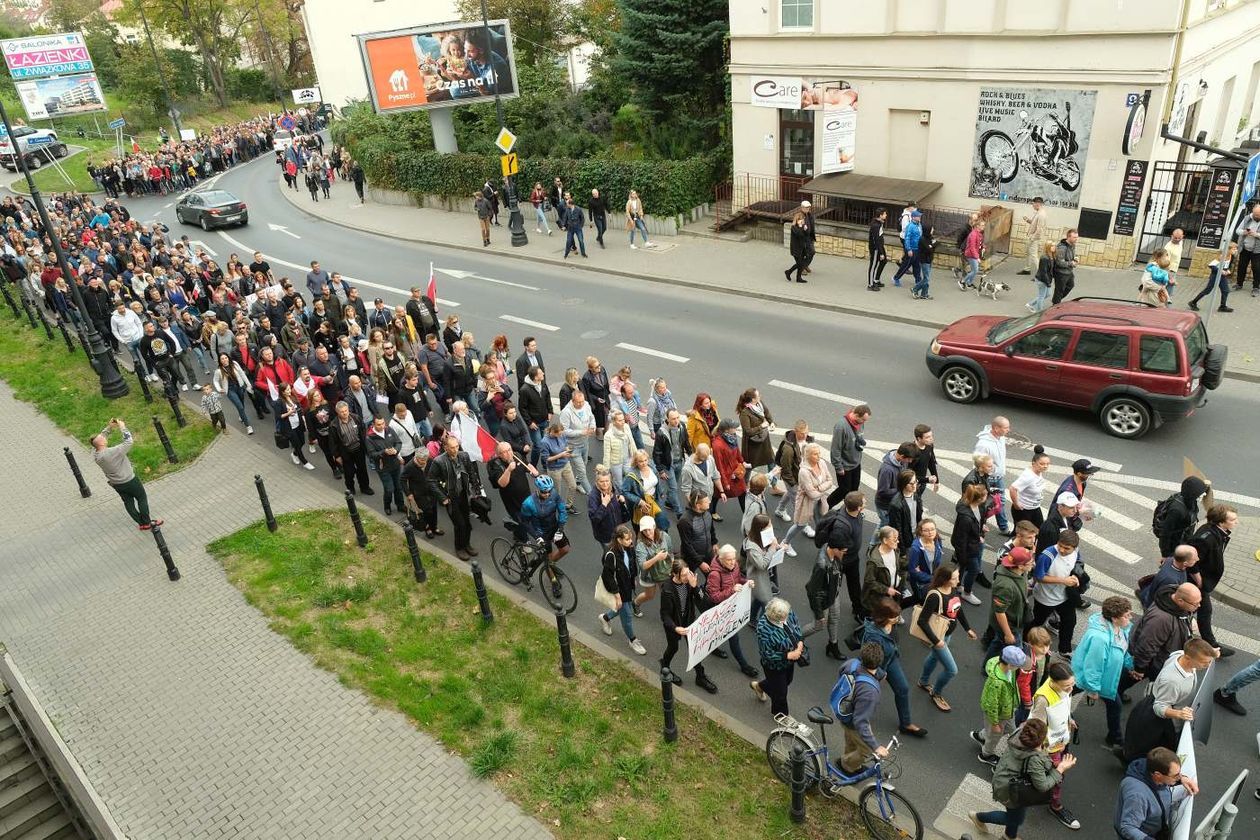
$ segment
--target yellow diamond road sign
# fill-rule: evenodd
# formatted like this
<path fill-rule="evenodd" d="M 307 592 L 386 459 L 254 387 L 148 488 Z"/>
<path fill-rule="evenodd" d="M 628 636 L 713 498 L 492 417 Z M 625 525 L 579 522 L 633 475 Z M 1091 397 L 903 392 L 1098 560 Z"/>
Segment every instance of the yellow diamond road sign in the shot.
<path fill-rule="evenodd" d="M 517 139 L 515 135 L 506 128 L 502 128 L 497 137 L 495 143 L 498 148 L 506 155 L 510 153 Z"/>
<path fill-rule="evenodd" d="M 514 152 L 501 156 L 501 165 L 502 175 L 506 178 L 518 174 L 519 170 L 519 158 Z"/>

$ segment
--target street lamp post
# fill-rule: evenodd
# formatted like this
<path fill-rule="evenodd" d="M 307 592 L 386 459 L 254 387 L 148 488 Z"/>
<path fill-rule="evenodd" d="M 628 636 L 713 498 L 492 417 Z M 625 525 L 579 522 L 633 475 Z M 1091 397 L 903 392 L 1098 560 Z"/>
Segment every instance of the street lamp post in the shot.
<path fill-rule="evenodd" d="M 59 267 L 71 290 L 76 307 L 82 315 L 83 331 L 92 365 L 98 375 L 102 395 L 110 400 L 125 396 L 129 393 L 129 387 L 120 374 L 112 354 L 87 312 L 78 280 L 74 278 L 60 240 L 60 235 L 55 231 L 42 198 L 25 159 L 15 139 L 13 143 L 15 161 L 26 179 L 32 201 L 38 211 L 43 229 L 51 244 Z M 10 139 L 15 136 L 2 100 L 0 100 L 0 117 L 7 135 Z"/>
<path fill-rule="evenodd" d="M 520 247 L 528 244 L 528 240 L 515 186 L 514 176 L 505 176 L 505 184 L 509 214 L 509 228 L 513 247 Z M 480 0 L 483 16 L 483 27 L 488 60 L 490 64 L 493 83 L 497 118 L 501 129 L 506 128 L 502 103 L 500 97 L 498 75 L 493 63 L 493 54 L 491 34 L 488 19 L 488 12 L 486 0 Z"/>
<path fill-rule="evenodd" d="M 145 0 L 136 0 L 136 4 L 143 26 L 149 48 L 155 64 L 155 70 L 161 85 L 168 109 L 175 131 L 175 138 L 177 142 L 182 140 L 182 130 L 179 118 L 179 113 L 175 106 L 166 77 L 163 71 L 143 6 Z"/>

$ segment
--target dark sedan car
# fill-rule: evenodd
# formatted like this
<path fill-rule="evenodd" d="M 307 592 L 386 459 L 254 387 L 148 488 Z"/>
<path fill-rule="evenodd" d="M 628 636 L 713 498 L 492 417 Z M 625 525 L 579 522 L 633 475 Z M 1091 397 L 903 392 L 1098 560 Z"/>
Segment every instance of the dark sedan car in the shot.
<path fill-rule="evenodd" d="M 204 230 L 231 225 L 248 225 L 248 213 L 246 205 L 232 194 L 223 190 L 191 191 L 180 199 L 175 208 L 176 217 L 179 222 L 187 224 L 199 224 Z"/>

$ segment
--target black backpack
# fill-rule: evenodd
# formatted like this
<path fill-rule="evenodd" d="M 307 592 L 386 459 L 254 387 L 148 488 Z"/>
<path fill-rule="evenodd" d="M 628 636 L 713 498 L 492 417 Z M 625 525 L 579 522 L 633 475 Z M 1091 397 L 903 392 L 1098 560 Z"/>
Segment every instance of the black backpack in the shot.
<path fill-rule="evenodd" d="M 1152 532 L 1155 537 L 1159 538 L 1164 536 L 1164 524 L 1168 513 L 1172 506 L 1180 497 L 1180 493 L 1174 493 L 1167 498 L 1157 503 L 1152 515 Z"/>
<path fill-rule="evenodd" d="M 824 516 L 818 525 L 815 531 L 814 542 L 816 548 L 823 548 L 828 542 L 831 533 L 840 515 L 839 511 L 833 511 Z"/>

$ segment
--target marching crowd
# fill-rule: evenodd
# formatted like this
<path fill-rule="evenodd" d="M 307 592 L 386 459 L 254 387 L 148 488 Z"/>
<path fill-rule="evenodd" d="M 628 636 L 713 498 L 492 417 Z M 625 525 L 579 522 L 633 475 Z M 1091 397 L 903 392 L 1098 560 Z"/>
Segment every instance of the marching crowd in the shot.
<path fill-rule="evenodd" d="M 878 460 L 874 494 L 861 489 L 870 406 L 858 405 L 836 420 L 828 448 L 815 442 L 804 419 L 782 434 L 756 386 L 727 403 L 707 393 L 676 397 L 663 377 L 638 386 L 628 365 L 612 370 L 592 355 L 573 367 L 549 366 L 536 337 L 497 335 L 481 344 L 455 315 L 439 316 L 432 289 L 414 288 L 402 306 L 364 300 L 355 287 L 316 260 L 297 282 L 276 273 L 261 253 L 228 256 L 224 264 L 130 215 L 119 202 L 68 194 L 49 200 L 55 231 L 43 231 L 26 205 L 2 200 L 4 275 L 57 318 L 91 323 L 146 377 L 170 390 L 199 390 L 202 409 L 226 432 L 228 409 L 247 435 L 270 416 L 274 442 L 297 467 L 314 471 L 317 457 L 354 494 L 380 497 L 385 514 L 406 517 L 431 540 L 450 522 L 457 557 L 474 557 L 473 519 L 489 524 L 496 499 L 516 540 L 537 542 L 553 562 L 566 554 L 576 521 L 586 520 L 602 554 L 600 627 L 611 636 L 616 619 L 635 654 L 648 653 L 634 626 L 654 599 L 666 641 L 659 662 L 669 669 L 696 616 L 749 587 L 757 658 L 747 657 L 738 633 L 712 655 L 735 660 L 756 699 L 785 715 L 795 669 L 810 666 L 812 636 L 845 674 L 867 675 L 836 708 L 844 733 L 843 769 L 850 773 L 884 750 L 873 728 L 884 687 L 892 693 L 900 733 L 921 739 L 929 733 L 915 721 L 910 697 L 917 688 L 937 711 L 979 721 L 972 733 L 979 761 L 993 768 L 993 795 L 1005 810 L 972 814 L 979 830 L 998 824 L 1014 839 L 1029 807 L 1044 804 L 1066 828 L 1082 827 L 1063 801 L 1064 779 L 1077 761 L 1079 706 L 1102 701 L 1106 744 L 1124 763 L 1114 829 L 1125 840 L 1161 836 L 1175 801 L 1198 792 L 1174 753 L 1181 728 L 1191 719 L 1196 672 L 1233 651 L 1216 642 L 1211 602 L 1237 512 L 1212 500 L 1208 484 L 1193 476 L 1153 514 L 1162 566 L 1136 589 L 1144 610 L 1135 623 L 1133 601 L 1118 595 L 1091 602 L 1087 561 L 1078 535 L 1091 521 L 1090 479 L 1098 468 L 1081 459 L 1058 487 L 1045 480 L 1051 458 L 1039 448 L 1008 485 L 1007 420 L 998 416 L 974 438 L 974 469 L 962 480 L 952 518 L 925 515 L 924 495 L 940 488 L 933 429 L 924 423 Z M 266 129 L 247 122 L 194 146 L 163 147 L 156 155 L 204 155 L 212 168 L 258 152 Z M 92 439 L 100 463 L 142 530 L 150 514 L 120 449 L 108 445 L 108 429 Z M 983 645 L 984 690 L 965 702 L 946 693 L 959 668 L 951 648 L 960 634 Z M 1214 695 L 1218 705 L 1242 715 L 1239 690 L 1260 678 L 1260 662 L 1240 672 Z M 798 555 L 810 571 L 803 592 L 779 587 L 779 566 Z M 74 277 L 65 277 L 51 257 L 50 234 L 65 243 Z M 1123 705 L 1140 682 L 1147 688 L 1123 723 Z M 917 681 L 909 682 L 910 650 L 924 651 Z M 718 692 L 702 665 L 695 668 L 697 687 Z M 81 284 L 86 311 L 76 308 L 67 283 Z M 1080 614 L 1088 614 L 1087 629 L 1076 645 L 1072 636 Z"/>

